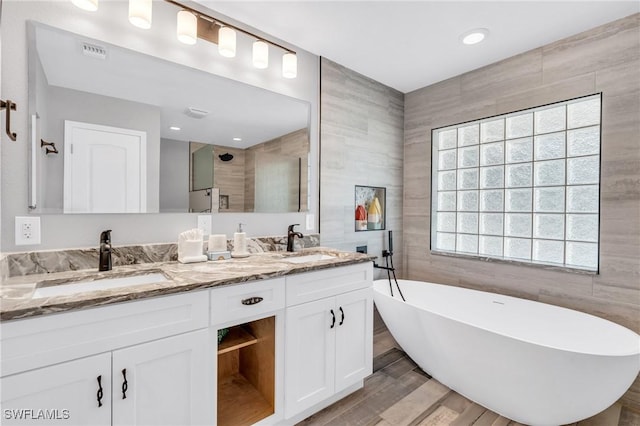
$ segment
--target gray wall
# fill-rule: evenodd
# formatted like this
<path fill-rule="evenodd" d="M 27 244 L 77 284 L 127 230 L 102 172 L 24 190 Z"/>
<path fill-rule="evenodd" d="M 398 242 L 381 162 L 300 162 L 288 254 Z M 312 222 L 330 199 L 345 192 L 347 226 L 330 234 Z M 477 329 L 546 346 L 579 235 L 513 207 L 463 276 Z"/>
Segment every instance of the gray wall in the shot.
<path fill-rule="evenodd" d="M 403 145 L 404 95 L 399 92 L 322 57 L 321 62 L 321 217 L 321 236 L 323 245 L 354 251 L 357 245 L 367 245 L 369 253 L 379 256 L 386 245 L 387 231 L 373 231 L 355 232 L 355 185 L 386 187 L 387 230 L 394 230 L 395 267 L 402 269 L 402 243 Z"/>
<path fill-rule="evenodd" d="M 160 148 L 160 179 L 159 206 L 161 212 L 183 212 L 188 211 L 189 207 L 189 143 L 183 141 L 168 139 L 161 139 Z"/>
<path fill-rule="evenodd" d="M 128 1 L 118 0 L 100 3 L 100 10 L 94 13 L 85 12 L 66 1 L 6 1 L 2 3 L 1 48 L 4 56 L 10 57 L 12 61 L 2 61 L 2 99 L 11 99 L 18 104 L 16 113 L 12 115 L 12 126 L 18 134 L 18 141 L 12 142 L 2 135 L 1 184 L 2 233 L 0 244 L 0 252 L 11 252 L 96 246 L 100 229 L 113 229 L 113 240 L 115 245 L 176 241 L 178 233 L 196 226 L 197 220 L 195 214 L 99 215 L 41 215 L 42 244 L 37 246 L 14 246 L 14 220 L 16 216 L 28 215 L 28 150 L 29 146 L 27 68 L 26 21 L 30 19 L 110 43 L 162 58 L 300 99 L 311 103 L 311 138 L 313 161 L 317 165 L 319 58 L 277 39 L 273 40 L 298 52 L 298 77 L 292 80 L 283 78 L 277 61 L 268 70 L 257 70 L 251 65 L 250 54 L 252 40 L 238 36 L 238 57 L 232 60 L 218 57 L 212 44 L 200 40 L 195 46 L 186 46 L 175 39 L 175 26 L 176 6 L 163 2 L 153 2 L 153 28 L 144 31 L 132 26 L 127 19 Z M 306 223 L 306 214 L 251 214 L 213 215 L 212 232 L 231 235 L 239 222 L 247 223 L 246 230 L 250 236 L 283 234 L 290 223 Z M 241 28 L 247 26 L 213 12 L 215 16 L 236 24 Z M 318 200 L 314 197 L 310 211 L 317 216 Z M 313 177 L 313 191 L 317 193 L 317 167 Z M 314 222 L 313 227 L 306 231 L 318 231 Z M 260 31 L 251 29 L 254 33 L 261 35 Z"/>
<path fill-rule="evenodd" d="M 640 332 L 640 72 L 640 14 L 626 18 L 407 94 L 405 100 L 404 242 L 405 246 L 405 268 L 410 279 L 437 282 L 513 295 L 580 310 L 606 318 Z M 597 276 L 444 256 L 430 255 L 430 183 L 431 129 L 568 99 L 598 92 L 603 92 L 602 114 L 600 272 Z M 640 381 L 636 381 L 623 401 L 640 409 Z"/>

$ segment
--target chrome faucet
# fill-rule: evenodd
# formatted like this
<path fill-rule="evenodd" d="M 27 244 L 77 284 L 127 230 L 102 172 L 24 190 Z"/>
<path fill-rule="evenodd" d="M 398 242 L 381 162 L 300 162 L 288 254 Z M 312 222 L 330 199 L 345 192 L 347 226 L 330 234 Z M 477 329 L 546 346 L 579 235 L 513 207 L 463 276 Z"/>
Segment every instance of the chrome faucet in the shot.
<path fill-rule="evenodd" d="M 293 252 L 294 242 L 295 237 L 302 238 L 305 236 L 300 232 L 294 231 L 294 227 L 300 225 L 298 224 L 291 224 L 293 225 L 289 225 L 288 229 L 287 240 L 287 252 Z"/>
<path fill-rule="evenodd" d="M 99 271 L 108 271 L 112 269 L 112 259 L 111 254 L 112 250 L 111 241 L 111 230 L 104 230 L 100 235 L 99 261 Z"/>

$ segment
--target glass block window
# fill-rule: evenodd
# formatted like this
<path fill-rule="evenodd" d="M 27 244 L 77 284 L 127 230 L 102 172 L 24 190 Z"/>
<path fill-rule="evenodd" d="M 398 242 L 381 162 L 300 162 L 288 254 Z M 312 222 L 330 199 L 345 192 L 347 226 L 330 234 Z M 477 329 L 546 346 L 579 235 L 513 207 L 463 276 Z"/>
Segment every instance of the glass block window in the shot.
<path fill-rule="evenodd" d="M 601 94 L 589 96 L 432 130 L 432 183 L 431 248 L 433 252 L 455 253 L 463 256 L 486 257 L 593 271 L 598 271 Z"/>

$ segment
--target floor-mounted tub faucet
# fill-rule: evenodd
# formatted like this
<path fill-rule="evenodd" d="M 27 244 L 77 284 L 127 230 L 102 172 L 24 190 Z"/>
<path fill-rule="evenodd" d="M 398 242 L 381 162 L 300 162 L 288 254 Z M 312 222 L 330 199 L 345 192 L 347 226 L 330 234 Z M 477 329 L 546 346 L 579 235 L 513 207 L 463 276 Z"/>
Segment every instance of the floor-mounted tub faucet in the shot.
<path fill-rule="evenodd" d="M 293 224 L 288 226 L 288 232 L 287 237 L 288 235 L 287 244 L 287 251 L 289 252 L 293 252 L 294 243 L 295 237 L 302 238 L 305 236 L 300 232 L 294 231 L 294 227 L 300 225 L 298 224 Z"/>
<path fill-rule="evenodd" d="M 111 241 L 111 230 L 104 230 L 100 235 L 99 261 L 99 271 L 108 271 L 112 269 L 112 259 L 111 254 L 112 250 Z"/>

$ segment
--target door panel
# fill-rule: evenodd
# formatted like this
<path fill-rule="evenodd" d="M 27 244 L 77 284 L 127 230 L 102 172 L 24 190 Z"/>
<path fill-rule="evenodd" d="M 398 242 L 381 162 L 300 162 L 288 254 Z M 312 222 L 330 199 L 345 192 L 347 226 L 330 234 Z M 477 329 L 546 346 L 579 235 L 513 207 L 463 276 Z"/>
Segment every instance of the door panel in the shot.
<path fill-rule="evenodd" d="M 64 213 L 131 213 L 146 212 L 146 132 L 70 121 L 65 121 L 64 162 Z"/>
<path fill-rule="evenodd" d="M 207 330 L 200 330 L 113 352 L 113 425 L 181 425 L 212 424 L 207 406 L 210 402 L 208 381 Z"/>
<path fill-rule="evenodd" d="M 40 425 L 45 424 L 106 426 L 111 424 L 111 353 L 106 353 L 6 377 L 0 380 L 0 386 L 2 390 L 2 425 Z M 100 387 L 102 391 L 99 405 L 98 399 Z M 100 375 L 100 386 L 97 379 Z"/>
<path fill-rule="evenodd" d="M 336 393 L 363 379 L 372 373 L 372 339 L 373 329 L 372 300 L 372 290 L 369 288 L 340 295 L 336 297 L 336 306 L 339 317 L 336 333 Z"/>

